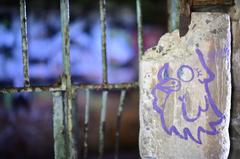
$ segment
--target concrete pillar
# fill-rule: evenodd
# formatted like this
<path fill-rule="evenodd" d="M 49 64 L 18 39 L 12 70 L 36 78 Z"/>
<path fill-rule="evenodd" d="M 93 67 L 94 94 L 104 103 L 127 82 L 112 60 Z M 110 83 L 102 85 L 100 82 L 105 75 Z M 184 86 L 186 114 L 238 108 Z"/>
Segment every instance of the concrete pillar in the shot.
<path fill-rule="evenodd" d="M 235 90 L 239 90 L 240 92 L 240 61 L 239 63 L 240 59 L 240 2 L 239 0 L 235 0 L 235 6 L 231 8 L 230 13 L 231 18 L 232 34 L 232 68 L 233 74 L 232 72 L 233 78 L 233 89 Z"/>
<path fill-rule="evenodd" d="M 189 31 L 184 37 L 180 38 L 178 31 L 165 34 L 160 40 L 157 46 L 149 49 L 141 59 L 140 64 L 140 133 L 139 140 L 141 158 L 176 159 L 225 159 L 228 157 L 230 145 L 228 129 L 230 117 L 231 93 L 231 81 L 230 64 L 231 48 L 230 19 L 227 14 L 219 13 L 192 13 L 192 19 Z"/>
<path fill-rule="evenodd" d="M 240 2 L 239 0 L 235 0 L 235 6 L 232 7 L 230 11 L 232 31 L 232 67 L 233 87 L 233 96 L 231 112 L 231 123 L 230 127 L 231 141 L 231 146 L 230 159 L 234 159 L 239 158 L 240 154 Z"/>

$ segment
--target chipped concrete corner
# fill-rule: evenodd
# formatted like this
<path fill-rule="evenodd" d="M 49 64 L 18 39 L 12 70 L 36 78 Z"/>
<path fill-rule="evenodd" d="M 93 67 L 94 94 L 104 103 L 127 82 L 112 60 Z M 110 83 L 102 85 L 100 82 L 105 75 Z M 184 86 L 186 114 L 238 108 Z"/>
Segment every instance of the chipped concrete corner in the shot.
<path fill-rule="evenodd" d="M 221 159 L 227 159 L 229 152 L 230 144 L 228 128 L 229 128 L 231 100 L 231 74 L 230 70 L 231 46 L 230 19 L 228 15 L 223 13 L 192 13 L 192 18 L 188 33 L 180 39 L 178 31 L 165 34 L 156 46 L 148 50 L 141 59 L 140 64 L 140 130 L 139 141 L 140 153 L 142 158 L 170 159 L 171 158 L 186 159 L 208 159 L 212 158 Z"/>

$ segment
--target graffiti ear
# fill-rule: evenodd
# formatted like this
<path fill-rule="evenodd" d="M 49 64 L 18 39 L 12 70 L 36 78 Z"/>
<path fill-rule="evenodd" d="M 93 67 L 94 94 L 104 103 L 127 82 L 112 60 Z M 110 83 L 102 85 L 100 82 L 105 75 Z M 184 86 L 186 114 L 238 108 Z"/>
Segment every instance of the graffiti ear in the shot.
<path fill-rule="evenodd" d="M 169 63 L 165 63 L 163 67 L 161 67 L 159 71 L 157 76 L 159 81 L 163 81 L 169 79 Z"/>
<path fill-rule="evenodd" d="M 197 54 L 200 62 L 202 66 L 206 72 L 208 76 L 209 77 L 204 80 L 209 82 L 213 80 L 214 80 L 215 76 L 215 75 L 207 65 L 207 64 L 204 58 L 202 51 L 200 49 L 196 48 L 195 51 Z"/>

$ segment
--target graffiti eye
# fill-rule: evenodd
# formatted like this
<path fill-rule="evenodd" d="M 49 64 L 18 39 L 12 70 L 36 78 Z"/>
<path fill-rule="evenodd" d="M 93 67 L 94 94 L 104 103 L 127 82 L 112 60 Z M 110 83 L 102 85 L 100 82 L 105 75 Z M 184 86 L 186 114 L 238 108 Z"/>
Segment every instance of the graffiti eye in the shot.
<path fill-rule="evenodd" d="M 168 79 L 169 77 L 168 72 L 169 71 L 165 69 L 163 72 L 163 79 Z"/>
<path fill-rule="evenodd" d="M 159 71 L 157 77 L 158 75 L 158 79 L 161 81 L 162 80 L 167 80 L 169 77 L 169 64 L 167 63 L 165 63 L 163 67 L 161 67 Z"/>
<path fill-rule="evenodd" d="M 178 69 L 177 74 L 178 78 L 182 81 L 185 82 L 189 82 L 193 80 L 194 76 L 194 72 L 192 68 L 190 66 L 186 65 L 183 65 Z"/>

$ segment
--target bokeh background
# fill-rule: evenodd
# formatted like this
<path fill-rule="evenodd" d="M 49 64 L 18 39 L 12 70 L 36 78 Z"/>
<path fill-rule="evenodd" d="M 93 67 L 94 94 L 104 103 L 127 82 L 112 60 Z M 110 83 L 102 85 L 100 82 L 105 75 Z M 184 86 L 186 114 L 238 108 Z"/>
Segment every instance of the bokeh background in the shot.
<path fill-rule="evenodd" d="M 0 95 L 0 159 L 50 159 L 54 157 L 53 147 L 52 96 L 47 92 L 40 93 L 21 93 Z M 60 21 L 59 1 L 41 0 L 33 0 L 27 1 L 29 54 L 29 72 L 31 85 L 49 85 L 57 82 L 63 70 L 61 49 L 62 49 Z M 70 0 L 70 38 L 71 68 L 72 80 L 74 84 L 85 83 L 101 83 L 102 76 L 101 53 L 101 36 L 99 14 L 98 0 Z M 108 74 L 110 83 L 114 83 L 133 82 L 138 80 L 138 67 L 137 34 L 135 1 L 131 0 L 107 0 L 107 52 L 109 69 Z M 15 0 L 0 0 L 0 87 L 8 87 L 12 86 L 19 87 L 23 86 L 21 42 L 19 8 L 19 2 Z M 138 143 L 139 118 L 138 113 L 138 90 L 130 90 L 127 95 L 126 103 L 124 110 L 120 135 L 120 158 L 129 159 L 139 158 Z M 165 0 L 147 0 L 142 3 L 144 36 L 144 48 L 146 49 L 155 45 L 158 41 L 161 35 L 167 31 L 167 4 Z M 116 91 L 109 94 L 106 124 L 105 153 L 104 158 L 113 158 L 114 150 L 116 120 L 116 116 L 120 92 Z M 89 133 L 89 158 L 96 158 L 98 141 L 98 131 L 100 115 L 101 95 L 100 91 L 91 92 Z M 83 136 L 85 93 L 80 91 L 77 94 L 76 103 L 78 107 L 79 124 L 78 124 L 80 132 L 78 138 L 80 155 L 81 154 L 83 142 Z"/>

